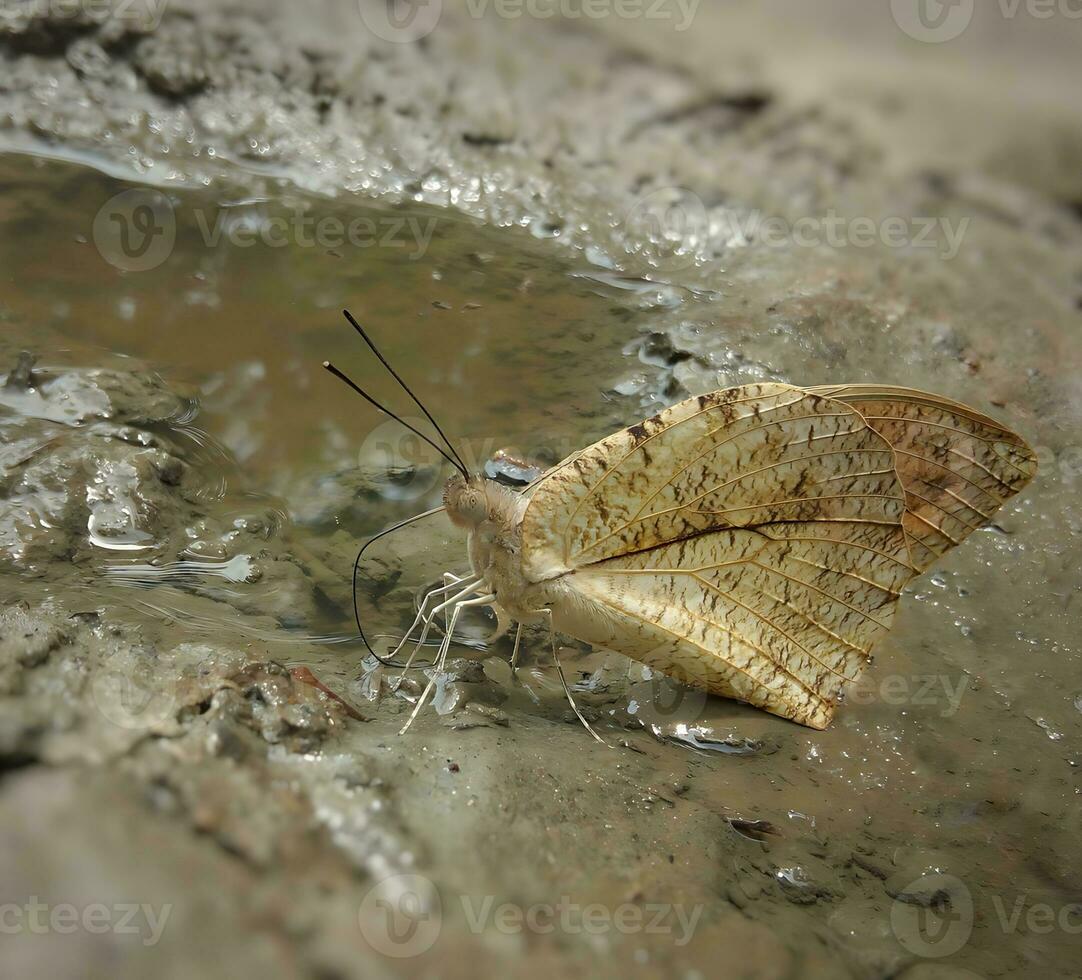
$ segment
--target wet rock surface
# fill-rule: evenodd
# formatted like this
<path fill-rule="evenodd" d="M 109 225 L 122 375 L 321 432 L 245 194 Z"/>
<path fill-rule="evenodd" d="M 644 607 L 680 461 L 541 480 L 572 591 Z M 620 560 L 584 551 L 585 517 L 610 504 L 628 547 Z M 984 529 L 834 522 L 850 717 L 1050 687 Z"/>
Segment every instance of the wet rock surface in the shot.
<path fill-rule="evenodd" d="M 151 347 L 156 320 L 134 272 L 110 279 L 109 325 L 78 323 L 81 279 L 44 303 L 29 284 L 0 299 L 0 737 L 3 901 L 153 906 L 143 932 L 19 933 L 1 955 L 11 975 L 216 976 L 583 975 L 912 978 L 1074 975 L 1078 951 L 1069 910 L 1080 894 L 1078 644 L 1080 348 L 1082 145 L 1069 96 L 1012 89 L 966 46 L 954 60 L 880 41 L 885 70 L 830 47 L 831 16 L 869 23 L 843 4 L 816 29 L 799 12 L 701 11 L 703 29 L 679 35 L 613 19 L 595 25 L 478 19 L 450 2 L 424 41 L 394 44 L 371 32 L 354 4 L 224 8 L 189 0 L 134 18 L 115 6 L 64 18 L 36 3 L 7 4 L 0 19 L 0 148 L 89 156 L 104 168 L 182 193 L 205 182 L 230 204 L 285 192 L 277 177 L 355 205 L 367 195 L 481 218 L 487 230 L 455 232 L 409 275 L 349 262 L 318 281 L 322 311 L 351 301 L 326 284 L 341 279 L 377 313 L 432 340 L 408 365 L 457 395 L 448 411 L 494 439 L 474 454 L 514 477 L 509 460 L 556 457 L 687 393 L 768 378 L 807 384 L 877 379 L 940 391 L 1005 420 L 1038 446 L 1043 470 L 1026 494 L 911 590 L 875 665 L 831 731 L 815 733 L 681 687 L 616 657 L 571 646 L 563 652 L 578 705 L 611 745 L 596 746 L 568 709 L 539 634 L 513 677 L 507 640 L 479 648 L 494 624 L 477 619 L 411 734 L 397 736 L 429 674 L 404 679 L 347 645 L 355 541 L 439 491 L 432 459 L 406 465 L 378 439 L 358 451 L 334 422 L 287 437 L 311 390 L 296 382 L 286 410 L 263 404 L 264 366 L 296 355 L 284 330 L 242 361 L 219 324 L 222 365 L 197 364 L 198 393 L 157 377 L 200 345 L 185 334 Z M 419 592 L 462 563 L 453 536 L 428 521 L 397 536 L 361 569 L 361 609 L 378 651 L 410 620 Z M 238 269 L 212 255 L 150 286 L 217 325 Z M 546 387 L 454 388 L 454 370 L 485 348 Z M 0 221 L 28 247 L 50 199 L 0 197 Z M 82 334 L 153 361 L 116 365 L 71 342 Z M 562 902 L 577 907 L 555 931 L 514 918 Z M 464 323 L 485 304 L 522 322 L 467 334 Z M 892 216 L 924 216 L 929 244 L 910 226 L 895 245 L 882 232 Z M 83 219 L 56 238 L 93 237 L 71 182 L 58 197 Z M 1018 60 L 1025 33 L 987 38 L 990 52 Z M 425 309 L 397 306 L 370 281 L 382 277 Z M 406 908 L 412 946 L 388 926 L 387 908 Z M 858 217 L 877 228 L 870 245 L 852 240 Z M 807 217 L 819 223 L 807 244 L 794 230 Z M 592 904 L 606 922 L 588 929 L 581 910 Z M 22 284 L 54 268 L 21 266 Z"/>

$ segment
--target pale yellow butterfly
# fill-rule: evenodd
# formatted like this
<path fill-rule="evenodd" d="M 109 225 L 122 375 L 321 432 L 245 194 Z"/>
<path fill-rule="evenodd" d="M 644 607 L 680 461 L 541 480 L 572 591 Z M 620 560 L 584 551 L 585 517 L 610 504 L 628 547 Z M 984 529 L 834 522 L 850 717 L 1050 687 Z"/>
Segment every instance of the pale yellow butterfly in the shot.
<path fill-rule="evenodd" d="M 461 468 L 446 484 L 443 503 L 450 521 L 467 530 L 470 574 L 427 596 L 398 650 L 423 622 L 418 650 L 439 612 L 448 624 L 435 661 L 436 673 L 445 661 L 460 612 L 470 606 L 492 606 L 502 627 L 516 622 L 515 663 L 524 624 L 534 623 L 618 653 L 788 719 L 819 729 L 829 726 L 846 687 L 858 678 L 876 641 L 890 628 L 903 585 L 979 527 L 1033 478 L 1036 455 L 1019 436 L 969 407 L 931 394 L 892 386 L 848 385 L 805 388 L 763 382 L 692 397 L 576 453 L 520 493 Z M 416 703 L 407 729 L 424 702 L 432 682 Z"/>

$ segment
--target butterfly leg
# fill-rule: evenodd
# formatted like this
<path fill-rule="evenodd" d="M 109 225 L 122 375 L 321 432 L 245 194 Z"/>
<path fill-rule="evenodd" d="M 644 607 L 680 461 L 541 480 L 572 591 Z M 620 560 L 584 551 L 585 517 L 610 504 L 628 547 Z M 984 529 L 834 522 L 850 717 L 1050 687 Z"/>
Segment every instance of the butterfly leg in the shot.
<path fill-rule="evenodd" d="M 418 715 L 436 682 L 437 678 L 444 667 L 453 637 L 453 633 L 460 613 L 463 608 L 473 606 L 485 605 L 495 601 L 495 595 L 489 594 L 459 601 L 453 608 L 450 614 L 447 631 L 441 643 L 429 682 L 418 699 L 407 721 L 398 734 L 402 735 L 406 733 Z"/>
<path fill-rule="evenodd" d="M 431 590 L 423 596 L 414 620 L 397 645 L 388 655 L 387 659 L 393 659 L 401 650 L 421 621 L 426 619 L 425 614 L 425 609 L 429 601 L 440 595 L 449 591 L 465 579 L 455 577 L 454 581 L 446 584 L 442 587 Z"/>
<path fill-rule="evenodd" d="M 515 637 L 513 650 L 510 662 L 510 665 L 513 672 L 517 669 L 517 663 L 520 650 L 523 631 L 523 622 L 518 622 Z"/>
<path fill-rule="evenodd" d="M 424 626 L 421 634 L 414 646 L 400 675 L 400 679 L 410 667 L 416 655 L 424 645 L 433 622 L 437 614 L 445 609 L 450 607 L 466 598 L 472 593 L 476 592 L 482 581 L 478 579 L 468 583 L 466 587 L 431 610 L 427 616 L 423 616 Z"/>
<path fill-rule="evenodd" d="M 469 576 L 463 577 L 459 577 L 450 572 L 443 572 L 444 588 L 452 587 L 461 583 L 465 583 L 469 578 Z M 444 614 L 444 627 L 445 629 L 449 626 L 448 613 L 445 609 Z"/>
<path fill-rule="evenodd" d="M 550 642 L 552 658 L 554 662 L 566 697 L 575 714 L 581 723 L 597 742 L 609 747 L 607 742 L 602 739 L 584 717 L 575 702 L 568 684 L 558 655 L 555 631 L 553 627 L 551 608 L 536 611 L 548 616 Z"/>

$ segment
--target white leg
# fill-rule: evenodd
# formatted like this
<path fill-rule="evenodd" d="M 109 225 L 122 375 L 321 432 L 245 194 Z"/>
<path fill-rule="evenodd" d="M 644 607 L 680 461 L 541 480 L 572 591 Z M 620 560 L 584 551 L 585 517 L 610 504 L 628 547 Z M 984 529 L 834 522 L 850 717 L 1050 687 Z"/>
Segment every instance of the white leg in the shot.
<path fill-rule="evenodd" d="M 467 579 L 460 578 L 449 572 L 444 572 L 443 577 L 445 587 L 453 586 L 465 581 Z M 448 626 L 447 611 L 445 611 L 445 630 Z"/>
<path fill-rule="evenodd" d="M 604 745 L 609 746 L 596 732 L 584 717 L 578 708 L 574 700 L 565 676 L 557 651 L 556 639 L 552 621 L 552 613 L 550 609 L 543 609 L 536 612 L 547 614 L 549 622 L 549 633 L 552 657 L 558 673 L 565 695 L 576 716 L 589 733 L 599 742 Z"/>
<path fill-rule="evenodd" d="M 480 579 L 469 583 L 465 588 L 434 608 L 424 620 L 424 626 L 421 634 L 409 656 L 400 676 L 400 679 L 410 667 L 416 655 L 425 642 L 435 616 L 442 610 L 459 602 L 472 593 L 476 591 L 480 583 Z"/>
<path fill-rule="evenodd" d="M 460 613 L 463 607 L 484 605 L 495 601 L 495 595 L 490 594 L 460 601 L 454 607 L 449 618 L 448 630 L 442 641 L 429 682 L 418 699 L 406 723 L 398 734 L 403 735 L 410 727 L 418 715 L 434 685 L 437 677 L 443 669 L 452 640 L 453 634 Z"/>
<path fill-rule="evenodd" d="M 513 650 L 510 665 L 513 672 L 517 669 L 517 663 L 520 650 L 523 629 L 523 625 L 520 621 L 517 626 Z"/>
<path fill-rule="evenodd" d="M 392 659 L 398 654 L 420 622 L 425 618 L 425 608 L 428 602 L 436 596 L 446 592 L 464 580 L 451 576 L 455 580 L 439 588 L 434 589 L 425 594 L 421 602 L 417 613 L 413 622 L 394 649 L 388 654 L 387 659 Z M 451 573 L 445 573 L 445 581 L 447 577 Z"/>

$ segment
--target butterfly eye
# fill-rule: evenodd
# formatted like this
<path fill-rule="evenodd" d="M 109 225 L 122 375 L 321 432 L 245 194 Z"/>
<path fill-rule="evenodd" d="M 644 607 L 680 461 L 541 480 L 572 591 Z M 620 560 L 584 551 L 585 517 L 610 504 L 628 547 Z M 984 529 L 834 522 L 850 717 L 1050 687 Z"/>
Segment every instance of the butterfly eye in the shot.
<path fill-rule="evenodd" d="M 479 524 L 487 518 L 488 514 L 487 501 L 484 494 L 471 486 L 464 494 L 461 507 L 461 514 L 470 524 Z"/>

